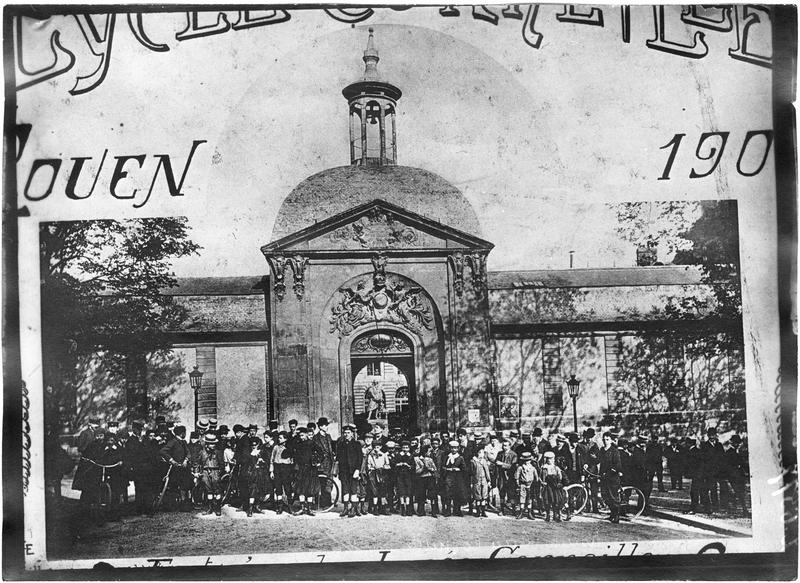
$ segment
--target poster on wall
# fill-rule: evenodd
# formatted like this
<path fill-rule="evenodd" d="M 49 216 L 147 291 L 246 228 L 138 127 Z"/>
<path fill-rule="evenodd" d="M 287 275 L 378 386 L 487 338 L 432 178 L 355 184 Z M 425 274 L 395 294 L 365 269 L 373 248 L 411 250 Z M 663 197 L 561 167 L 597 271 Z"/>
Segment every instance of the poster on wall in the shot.
<path fill-rule="evenodd" d="M 6 402 L 20 405 L 21 435 L 6 442 L 23 462 L 17 519 L 22 569 L 75 573 L 95 568 L 244 566 L 558 557 L 781 553 L 787 548 L 781 415 L 790 413 L 781 379 L 779 211 L 781 136 L 773 115 L 773 84 L 782 47 L 773 34 L 779 7 L 603 5 L 234 6 L 8 6 L 4 13 L 6 84 L 4 238 Z"/>

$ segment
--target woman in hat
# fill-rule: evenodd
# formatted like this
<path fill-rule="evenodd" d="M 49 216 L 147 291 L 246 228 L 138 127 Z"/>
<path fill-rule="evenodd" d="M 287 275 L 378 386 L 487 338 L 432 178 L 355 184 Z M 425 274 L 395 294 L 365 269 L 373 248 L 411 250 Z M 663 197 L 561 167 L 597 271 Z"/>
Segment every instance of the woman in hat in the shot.
<path fill-rule="evenodd" d="M 555 464 L 555 453 L 551 451 L 546 451 L 543 456 L 543 464 L 541 468 L 542 494 L 542 500 L 545 511 L 545 521 L 550 521 L 550 513 L 553 512 L 553 517 L 556 522 L 560 522 L 561 518 L 560 511 L 564 506 L 566 499 L 564 487 L 566 480 L 566 476 L 562 469 Z M 566 520 L 570 519 L 569 513 Z"/>

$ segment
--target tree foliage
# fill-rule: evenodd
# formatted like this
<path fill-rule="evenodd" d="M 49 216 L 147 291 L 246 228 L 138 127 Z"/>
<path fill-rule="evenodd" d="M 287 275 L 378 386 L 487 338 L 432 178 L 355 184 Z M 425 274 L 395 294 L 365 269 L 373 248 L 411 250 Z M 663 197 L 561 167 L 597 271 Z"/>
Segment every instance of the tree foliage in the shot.
<path fill-rule="evenodd" d="M 178 284 L 170 266 L 173 259 L 197 253 L 199 247 L 189 239 L 187 221 L 183 218 L 150 218 L 121 221 L 107 220 L 46 223 L 40 227 L 40 255 L 43 354 L 45 385 L 51 387 L 52 402 L 48 404 L 51 411 L 67 411 L 76 424 L 81 421 L 83 407 L 74 402 L 83 385 L 97 375 L 109 384 L 124 383 L 130 356 L 163 351 L 169 346 L 166 331 L 178 328 L 186 312 L 162 291 Z"/>

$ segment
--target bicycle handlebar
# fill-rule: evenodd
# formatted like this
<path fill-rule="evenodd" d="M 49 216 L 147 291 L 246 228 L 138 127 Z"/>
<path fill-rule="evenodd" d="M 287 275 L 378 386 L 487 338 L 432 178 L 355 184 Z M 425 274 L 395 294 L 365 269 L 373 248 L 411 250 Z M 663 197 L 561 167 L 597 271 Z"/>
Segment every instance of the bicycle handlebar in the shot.
<path fill-rule="evenodd" d="M 123 462 L 121 461 L 114 463 L 116 464 L 108 465 L 100 464 L 89 458 L 88 458 L 81 456 L 81 460 L 85 460 L 98 467 L 109 469 L 112 468 L 117 467 L 123 464 Z"/>

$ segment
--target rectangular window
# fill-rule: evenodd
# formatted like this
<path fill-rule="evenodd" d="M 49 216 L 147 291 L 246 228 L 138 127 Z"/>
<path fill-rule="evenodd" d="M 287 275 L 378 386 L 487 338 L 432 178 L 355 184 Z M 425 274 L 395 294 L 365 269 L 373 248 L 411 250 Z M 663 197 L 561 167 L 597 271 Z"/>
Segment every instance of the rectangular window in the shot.
<path fill-rule="evenodd" d="M 380 362 L 375 363 L 369 363 L 367 366 L 367 376 L 381 376 L 381 371 Z"/>

